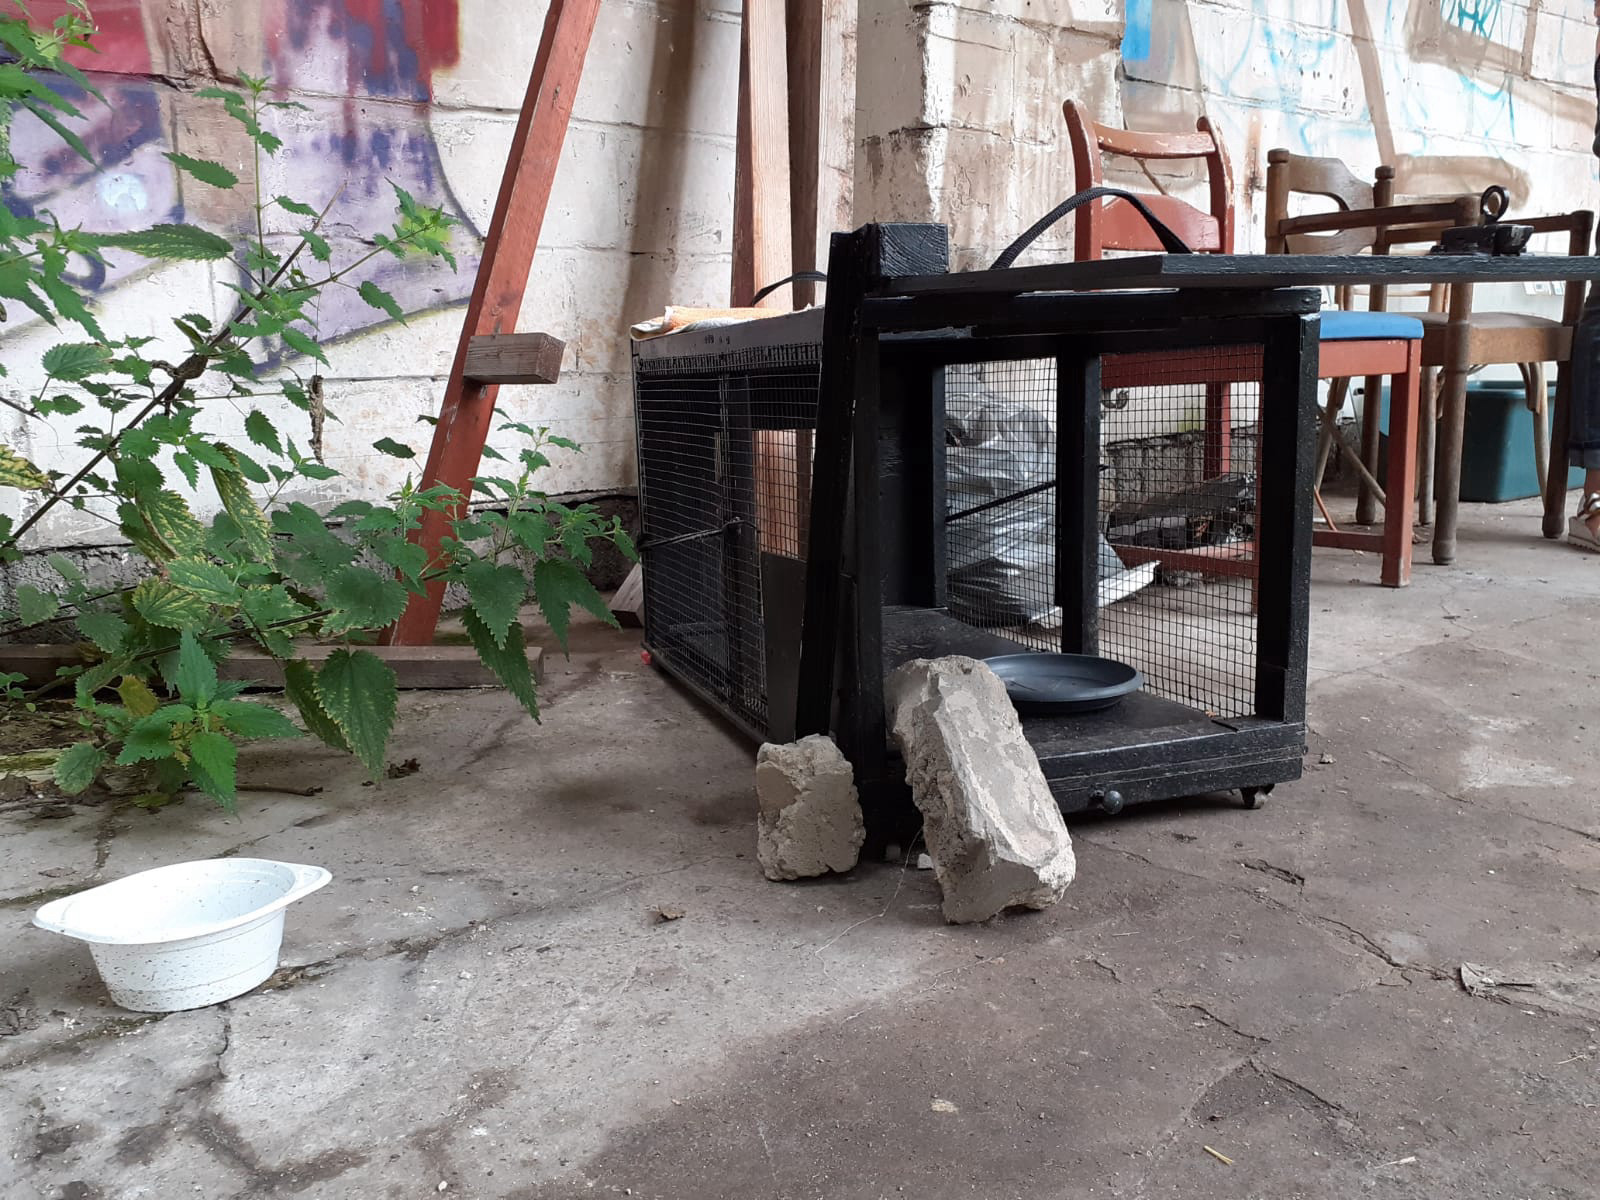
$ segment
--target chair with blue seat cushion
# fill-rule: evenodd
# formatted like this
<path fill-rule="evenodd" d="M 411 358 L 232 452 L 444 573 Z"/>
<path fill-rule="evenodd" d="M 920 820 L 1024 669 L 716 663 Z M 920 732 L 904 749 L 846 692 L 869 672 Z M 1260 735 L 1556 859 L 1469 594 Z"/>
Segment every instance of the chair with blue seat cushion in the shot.
<path fill-rule="evenodd" d="M 1152 159 L 1170 173 L 1173 161 L 1187 160 L 1203 172 L 1210 206 L 1204 211 L 1175 196 L 1142 194 L 1140 198 L 1196 252 L 1230 254 L 1234 249 L 1234 210 L 1228 158 L 1213 126 L 1201 116 L 1193 133 L 1162 133 L 1124 130 L 1096 123 L 1083 105 L 1069 99 L 1063 106 L 1074 161 L 1076 192 L 1105 183 L 1102 156 L 1132 160 L 1143 167 Z M 1393 379 L 1391 434 L 1409 446 L 1415 437 L 1422 323 L 1385 313 L 1326 312 L 1319 370 L 1320 378 L 1370 377 L 1368 395 L 1375 395 L 1382 376 Z M 1389 497 L 1382 533 L 1338 530 L 1331 523 L 1314 531 L 1313 544 L 1381 552 L 1381 583 L 1398 587 L 1410 581 L 1414 469 L 1411 454 L 1391 455 L 1389 484 L 1373 488 L 1373 494 Z M 1076 216 L 1075 257 L 1080 260 L 1101 258 L 1105 251 L 1152 252 L 1163 248 L 1126 202 L 1114 200 L 1082 207 Z M 1234 383 L 1209 379 L 1205 384 L 1203 478 L 1216 478 L 1230 471 Z M 1107 362 L 1103 381 L 1108 388 L 1122 375 L 1137 383 L 1136 363 Z M 1366 325 L 1342 324 L 1351 318 L 1368 318 Z M 1334 385 L 1342 400 L 1344 386 Z M 1370 474 L 1375 485 L 1375 459 Z"/>
<path fill-rule="evenodd" d="M 1360 478 L 1355 524 L 1372 525 L 1378 503 L 1385 507 L 1381 535 L 1337 528 L 1325 506 L 1321 507 L 1328 529 L 1317 531 L 1316 544 L 1382 549 L 1384 584 L 1397 587 L 1409 582 L 1413 520 L 1416 510 L 1417 445 L 1420 435 L 1421 382 L 1428 325 L 1419 316 L 1386 312 L 1386 288 L 1371 287 L 1367 311 L 1354 309 L 1354 288 L 1335 289 L 1336 306 L 1323 311 L 1319 376 L 1333 381 L 1322 417 L 1314 484 L 1319 488 L 1331 446 L 1352 461 Z M 1457 201 L 1397 206 L 1393 202 L 1393 169 L 1379 166 L 1373 185 L 1361 182 L 1340 160 L 1296 155 L 1277 149 L 1269 151 L 1265 222 L 1268 253 L 1387 253 L 1391 246 L 1434 242 L 1443 228 L 1466 220 Z M 1353 377 L 1365 380 L 1361 454 L 1351 451 L 1337 434 L 1337 421 Z M 1390 451 L 1386 481 L 1377 481 L 1379 400 L 1384 375 L 1391 377 Z M 1291 217 L 1288 208 L 1291 194 L 1315 196 L 1333 202 L 1336 211 Z"/>
<path fill-rule="evenodd" d="M 1424 335 L 1424 323 L 1419 319 L 1399 313 L 1329 310 L 1322 313 L 1321 338 L 1323 342 L 1334 341 L 1404 339 L 1421 339 Z"/>

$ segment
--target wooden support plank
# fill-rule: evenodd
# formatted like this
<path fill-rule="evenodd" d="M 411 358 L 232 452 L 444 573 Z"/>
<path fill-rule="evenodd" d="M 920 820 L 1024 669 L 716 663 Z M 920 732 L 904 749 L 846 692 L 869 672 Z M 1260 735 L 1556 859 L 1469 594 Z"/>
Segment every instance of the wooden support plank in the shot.
<path fill-rule="evenodd" d="M 643 627 L 644 588 L 642 564 L 636 563 L 608 603 L 608 609 L 623 627 Z"/>
<path fill-rule="evenodd" d="M 474 336 L 468 342 L 464 370 L 465 379 L 471 384 L 549 384 L 558 381 L 565 343 L 545 333 L 502 333 Z"/>
<path fill-rule="evenodd" d="M 785 0 L 744 0 L 741 48 L 734 206 L 733 262 L 730 295 L 733 307 L 749 307 L 756 292 L 792 272 L 792 240 L 785 12 Z M 764 307 L 792 308 L 792 293 L 780 288 L 762 301 Z"/>
<path fill-rule="evenodd" d="M 404 646 L 384 645 L 364 647 L 392 667 L 401 689 L 450 689 L 500 686 L 499 681 L 481 664 L 473 647 L 453 645 Z M 0 670 L 24 673 L 31 687 L 53 680 L 59 668 L 82 665 L 83 659 L 76 646 L 68 644 L 8 645 L 0 647 Z M 217 668 L 220 679 L 250 681 L 266 687 L 282 687 L 283 679 L 279 662 L 257 648 L 240 646 Z M 297 657 L 319 664 L 341 646 L 312 643 L 296 643 Z M 530 668 L 536 681 L 543 679 L 542 649 L 530 646 L 528 653 Z"/>
<path fill-rule="evenodd" d="M 514 331 L 540 234 L 583 65 L 597 15 L 599 0 L 551 0 L 494 212 L 423 477 L 423 486 L 445 485 L 463 497 L 452 509 L 426 512 L 412 538 L 434 560 L 453 520 L 463 516 L 492 419 L 498 385 L 468 380 L 465 367 L 471 342 L 476 336 Z M 423 646 L 431 642 L 444 596 L 444 582 L 435 581 L 424 596 L 413 596 L 400 620 L 385 633 L 386 642 Z"/>
<path fill-rule="evenodd" d="M 791 269 L 796 272 L 817 269 L 821 166 L 824 44 L 824 0 L 787 0 L 788 135 L 791 221 Z M 792 290 L 794 307 L 801 308 L 815 302 L 816 286 L 813 282 L 796 283 Z"/>
<path fill-rule="evenodd" d="M 849 193 L 854 171 L 854 90 L 838 86 L 838 80 L 854 78 L 855 0 L 786 0 L 791 221 L 792 272 L 816 270 L 825 258 L 828 234 L 851 225 Z M 797 282 L 793 289 L 794 307 L 800 308 L 817 301 L 817 283 Z"/>

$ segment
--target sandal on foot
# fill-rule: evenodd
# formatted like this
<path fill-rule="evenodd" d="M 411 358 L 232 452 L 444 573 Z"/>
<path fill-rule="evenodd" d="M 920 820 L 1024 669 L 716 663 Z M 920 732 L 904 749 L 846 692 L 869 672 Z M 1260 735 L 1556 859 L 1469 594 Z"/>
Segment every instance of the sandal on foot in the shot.
<path fill-rule="evenodd" d="M 1567 543 L 1600 553 L 1600 536 L 1589 527 L 1588 521 L 1600 514 L 1600 494 L 1584 494 L 1576 515 L 1569 519 Z"/>

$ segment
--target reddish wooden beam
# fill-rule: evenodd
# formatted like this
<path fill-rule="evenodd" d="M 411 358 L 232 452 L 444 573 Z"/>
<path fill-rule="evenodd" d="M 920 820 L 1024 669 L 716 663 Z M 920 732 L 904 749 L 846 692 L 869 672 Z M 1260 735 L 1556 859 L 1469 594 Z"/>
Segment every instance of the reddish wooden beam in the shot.
<path fill-rule="evenodd" d="M 789 144 L 789 93 L 784 0 L 744 0 L 741 36 L 741 63 L 738 111 L 730 304 L 735 307 L 749 306 L 756 291 L 792 273 L 792 241 Z M 763 307 L 792 308 L 792 293 L 781 288 L 763 300 Z"/>
<path fill-rule="evenodd" d="M 1123 562 L 1130 566 L 1154 562 L 1167 569 L 1188 571 L 1212 575 L 1254 578 L 1257 570 L 1255 557 L 1256 549 L 1254 541 L 1241 541 L 1221 545 L 1184 550 L 1114 544 L 1114 548 Z"/>
<path fill-rule="evenodd" d="M 517 127 L 422 480 L 425 487 L 443 484 L 459 492 L 462 500 L 452 510 L 427 513 L 411 539 L 435 558 L 452 522 L 463 515 L 491 423 L 498 386 L 468 380 L 465 369 L 469 348 L 475 336 L 513 332 L 520 310 L 600 0 L 551 0 Z M 407 646 L 431 642 L 444 595 L 444 583 L 435 581 L 425 596 L 413 596 L 403 616 L 385 633 L 385 642 Z"/>

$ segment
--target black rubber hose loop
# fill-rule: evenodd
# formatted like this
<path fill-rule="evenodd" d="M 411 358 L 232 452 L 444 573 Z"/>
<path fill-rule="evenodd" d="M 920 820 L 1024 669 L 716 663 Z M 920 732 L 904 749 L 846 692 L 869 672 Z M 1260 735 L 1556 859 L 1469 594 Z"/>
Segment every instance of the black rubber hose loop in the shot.
<path fill-rule="evenodd" d="M 1109 197 L 1121 199 L 1130 204 L 1143 217 L 1166 251 L 1170 253 L 1187 254 L 1193 253 L 1190 247 L 1152 212 L 1139 196 L 1121 189 L 1109 187 L 1094 187 L 1079 193 L 1062 202 L 1027 230 L 1002 252 L 993 263 L 991 269 L 1008 269 L 1029 245 L 1064 217 L 1085 204 Z"/>
<path fill-rule="evenodd" d="M 756 293 L 750 302 L 751 306 L 759 305 L 760 301 L 778 289 L 792 282 L 809 282 L 826 283 L 827 277 L 823 271 L 807 270 L 794 273 L 766 286 Z"/>

